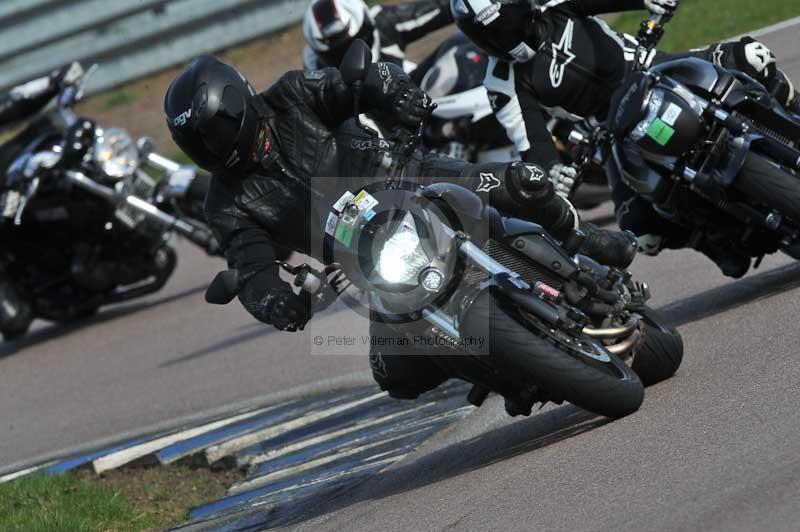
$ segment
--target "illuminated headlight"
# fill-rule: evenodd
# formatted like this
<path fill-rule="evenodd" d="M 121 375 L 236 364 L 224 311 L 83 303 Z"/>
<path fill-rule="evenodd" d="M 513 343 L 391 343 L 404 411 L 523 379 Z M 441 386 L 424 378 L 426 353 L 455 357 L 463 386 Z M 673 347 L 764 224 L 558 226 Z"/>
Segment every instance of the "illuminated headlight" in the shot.
<path fill-rule="evenodd" d="M 630 134 L 631 138 L 636 141 L 640 140 L 646 135 L 648 130 L 658 115 L 664 100 L 664 92 L 659 89 L 653 89 L 648 96 L 647 113 L 646 118 L 638 124 Z"/>
<path fill-rule="evenodd" d="M 117 128 L 103 129 L 96 137 L 93 156 L 95 162 L 105 174 L 113 178 L 121 179 L 132 175 L 138 167 L 138 151 L 132 138 L 125 130 Z"/>
<path fill-rule="evenodd" d="M 380 253 L 376 269 L 379 275 L 387 282 L 401 284 L 418 284 L 419 273 L 431 263 L 421 246 L 417 230 L 412 214 L 408 213 L 396 231 L 385 243 Z"/>

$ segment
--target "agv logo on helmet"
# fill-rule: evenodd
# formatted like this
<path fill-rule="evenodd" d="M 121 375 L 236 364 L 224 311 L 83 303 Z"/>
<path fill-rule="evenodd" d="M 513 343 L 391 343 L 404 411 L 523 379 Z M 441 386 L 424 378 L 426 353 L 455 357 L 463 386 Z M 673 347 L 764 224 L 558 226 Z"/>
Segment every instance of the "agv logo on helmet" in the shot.
<path fill-rule="evenodd" d="M 173 127 L 179 127 L 185 125 L 191 117 L 192 112 L 191 107 L 173 119 Z"/>

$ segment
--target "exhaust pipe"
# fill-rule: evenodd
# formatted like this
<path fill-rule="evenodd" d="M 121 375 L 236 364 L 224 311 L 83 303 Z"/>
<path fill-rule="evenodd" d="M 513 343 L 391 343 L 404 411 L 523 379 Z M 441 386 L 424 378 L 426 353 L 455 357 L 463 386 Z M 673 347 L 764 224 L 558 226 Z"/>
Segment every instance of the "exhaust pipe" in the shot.
<path fill-rule="evenodd" d="M 636 330 L 640 319 L 636 317 L 632 317 L 628 322 L 623 325 L 617 327 L 603 328 L 598 328 L 584 327 L 583 331 L 586 335 L 599 340 L 613 340 L 628 337 Z"/>

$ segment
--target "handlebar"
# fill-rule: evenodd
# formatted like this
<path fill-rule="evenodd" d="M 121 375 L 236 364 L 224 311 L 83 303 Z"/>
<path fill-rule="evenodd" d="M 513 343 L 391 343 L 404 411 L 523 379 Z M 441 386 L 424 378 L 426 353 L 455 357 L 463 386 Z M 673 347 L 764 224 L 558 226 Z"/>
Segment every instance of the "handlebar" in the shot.
<path fill-rule="evenodd" d="M 636 51 L 634 70 L 640 70 L 645 66 L 647 59 L 662 39 L 664 32 L 664 27 L 671 19 L 673 15 L 672 13 L 660 15 L 654 15 L 649 19 L 642 21 L 637 37 L 639 44 Z"/>
<path fill-rule="evenodd" d="M 295 266 L 282 261 L 274 261 L 273 263 L 294 277 L 294 285 L 312 298 L 312 308 L 314 313 L 323 310 L 332 304 L 345 289 L 350 285 L 343 273 L 339 264 L 333 263 L 327 266 L 320 272 L 305 263 Z"/>

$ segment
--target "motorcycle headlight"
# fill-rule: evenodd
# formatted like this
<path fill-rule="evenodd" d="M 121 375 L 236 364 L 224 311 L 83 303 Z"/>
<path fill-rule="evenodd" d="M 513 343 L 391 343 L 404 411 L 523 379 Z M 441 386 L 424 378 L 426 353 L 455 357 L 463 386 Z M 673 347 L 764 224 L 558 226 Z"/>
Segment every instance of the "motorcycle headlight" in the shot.
<path fill-rule="evenodd" d="M 646 117 L 633 129 L 630 135 L 633 140 L 637 141 L 642 139 L 646 135 L 648 130 L 655 120 L 662 106 L 664 99 L 664 92 L 658 88 L 650 91 L 648 96 L 647 113 Z"/>
<path fill-rule="evenodd" d="M 138 151 L 132 138 L 125 130 L 117 128 L 103 129 L 96 137 L 93 153 L 93 160 L 105 174 L 113 178 L 120 179 L 131 176 L 136 170 L 138 166 Z"/>
<path fill-rule="evenodd" d="M 412 215 L 407 213 L 396 231 L 384 244 L 380 252 L 377 267 L 378 274 L 388 283 L 405 284 L 418 284 L 419 273 L 430 264 L 431 260 L 424 251 L 421 246 L 417 228 Z"/>

